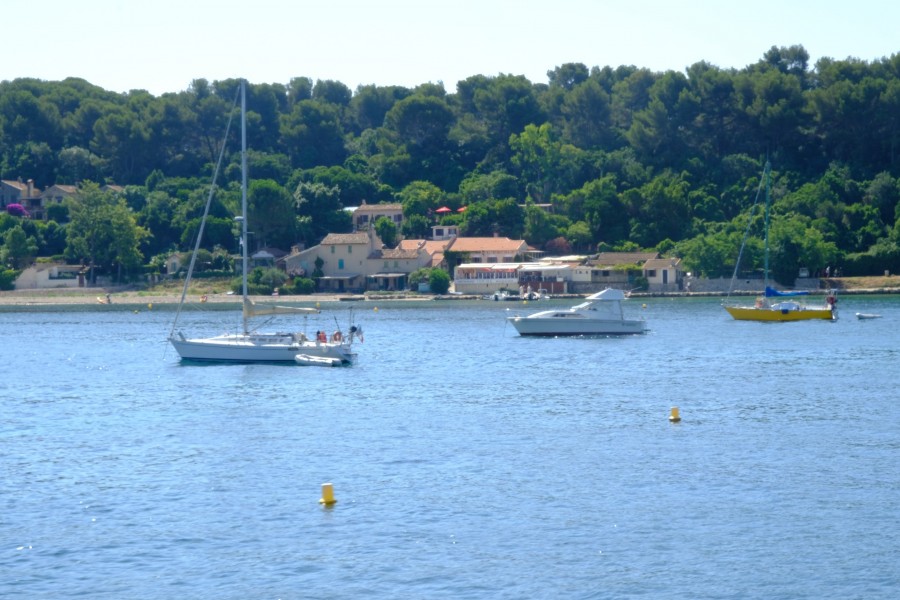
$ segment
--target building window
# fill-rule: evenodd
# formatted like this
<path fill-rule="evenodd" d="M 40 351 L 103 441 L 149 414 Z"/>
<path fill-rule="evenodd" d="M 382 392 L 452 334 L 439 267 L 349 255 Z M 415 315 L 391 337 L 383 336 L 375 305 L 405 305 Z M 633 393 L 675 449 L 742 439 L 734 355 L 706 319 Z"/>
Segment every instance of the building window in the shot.
<path fill-rule="evenodd" d="M 348 245 L 347 251 L 348 249 L 348 254 L 352 253 L 352 246 Z"/>
<path fill-rule="evenodd" d="M 338 262 L 338 268 L 339 270 L 343 270 L 344 268 L 344 261 L 343 259 L 339 259 Z"/>
<path fill-rule="evenodd" d="M 330 249 L 332 254 L 336 253 L 335 252 L 335 246 L 331 246 Z"/>
<path fill-rule="evenodd" d="M 657 276 L 656 271 L 657 270 L 647 270 L 647 275 L 645 275 L 649 278 L 654 278 Z"/>
<path fill-rule="evenodd" d="M 497 257 L 491 256 L 487 258 L 487 262 L 490 263 L 496 263 L 498 262 Z"/>

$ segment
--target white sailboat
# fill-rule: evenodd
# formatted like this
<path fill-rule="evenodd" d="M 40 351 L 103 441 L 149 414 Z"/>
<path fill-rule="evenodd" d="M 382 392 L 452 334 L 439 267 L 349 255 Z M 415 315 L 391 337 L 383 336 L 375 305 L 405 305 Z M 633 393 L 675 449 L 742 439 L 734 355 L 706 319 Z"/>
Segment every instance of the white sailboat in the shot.
<path fill-rule="evenodd" d="M 225 333 L 211 337 L 188 338 L 180 331 L 176 332 L 178 317 L 184 304 L 209 208 L 209 200 L 205 210 L 186 278 L 180 303 L 169 337 L 169 341 L 183 360 L 227 362 L 289 362 L 297 364 L 296 356 L 337 360 L 344 364 L 352 363 L 355 356 L 351 348 L 356 338 L 362 339 L 361 328 L 351 325 L 346 334 L 339 329 L 329 336 L 323 334 L 312 340 L 302 332 L 285 332 L 263 333 L 250 328 L 250 320 L 255 317 L 270 315 L 319 313 L 318 309 L 253 303 L 248 294 L 248 248 L 247 189 L 246 114 L 246 83 L 242 79 L 240 88 L 241 104 L 241 164 L 242 172 L 241 197 L 242 215 L 237 217 L 241 228 L 242 270 L 242 331 L 237 333 Z M 223 158 L 220 153 L 219 164 Z"/>

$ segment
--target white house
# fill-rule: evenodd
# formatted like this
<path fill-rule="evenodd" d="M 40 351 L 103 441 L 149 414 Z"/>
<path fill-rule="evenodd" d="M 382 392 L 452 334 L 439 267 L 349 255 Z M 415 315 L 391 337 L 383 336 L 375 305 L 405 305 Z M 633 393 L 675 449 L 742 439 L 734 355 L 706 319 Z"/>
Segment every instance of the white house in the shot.
<path fill-rule="evenodd" d="M 673 292 L 680 291 L 682 279 L 681 262 L 680 258 L 655 258 L 646 261 L 642 266 L 643 276 L 648 280 L 648 291 L 653 292 Z"/>

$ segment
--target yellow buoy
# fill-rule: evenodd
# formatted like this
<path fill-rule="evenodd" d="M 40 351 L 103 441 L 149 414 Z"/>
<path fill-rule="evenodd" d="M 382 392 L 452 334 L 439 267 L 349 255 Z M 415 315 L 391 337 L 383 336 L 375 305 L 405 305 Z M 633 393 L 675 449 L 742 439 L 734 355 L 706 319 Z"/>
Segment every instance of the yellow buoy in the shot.
<path fill-rule="evenodd" d="M 148 309 L 152 310 L 152 303 L 148 303 Z"/>
<path fill-rule="evenodd" d="M 333 483 L 322 483 L 322 497 L 318 502 L 326 506 L 330 506 L 336 503 L 336 499 L 334 498 Z"/>
<path fill-rule="evenodd" d="M 672 422 L 680 422 L 681 419 L 679 413 L 679 408 L 677 407 L 672 407 L 670 412 L 669 421 Z"/>

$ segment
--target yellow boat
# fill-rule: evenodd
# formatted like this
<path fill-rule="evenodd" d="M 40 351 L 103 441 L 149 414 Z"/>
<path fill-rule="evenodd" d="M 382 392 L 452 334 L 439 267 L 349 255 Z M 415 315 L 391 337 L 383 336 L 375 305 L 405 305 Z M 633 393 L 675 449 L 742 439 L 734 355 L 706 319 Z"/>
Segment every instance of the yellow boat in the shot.
<path fill-rule="evenodd" d="M 837 301 L 834 291 L 828 293 L 823 306 L 809 306 L 795 299 L 796 296 L 808 295 L 808 291 L 796 291 L 780 292 L 769 286 L 769 251 L 768 234 L 770 194 L 769 196 L 771 164 L 767 160 L 764 170 L 765 192 L 765 254 L 764 277 L 764 294 L 758 298 L 753 306 L 742 306 L 722 305 L 735 320 L 774 322 L 783 322 L 809 320 L 833 320 L 837 318 L 836 305 Z M 732 280 L 732 285 L 737 276 L 743 248 L 743 243 L 740 251 Z M 763 181 L 761 181 L 754 207 L 757 205 Z M 745 244 L 751 223 L 748 223 L 748 230 L 744 237 Z"/>
<path fill-rule="evenodd" d="M 724 306 L 729 314 L 736 320 L 780 322 L 820 319 L 821 320 L 832 320 L 836 318 L 835 299 L 834 295 L 828 295 L 825 306 L 815 307 L 810 307 L 793 300 L 781 301 L 773 303 L 764 298 L 759 298 L 755 306 Z"/>

